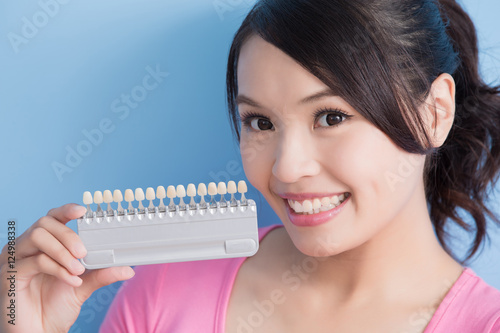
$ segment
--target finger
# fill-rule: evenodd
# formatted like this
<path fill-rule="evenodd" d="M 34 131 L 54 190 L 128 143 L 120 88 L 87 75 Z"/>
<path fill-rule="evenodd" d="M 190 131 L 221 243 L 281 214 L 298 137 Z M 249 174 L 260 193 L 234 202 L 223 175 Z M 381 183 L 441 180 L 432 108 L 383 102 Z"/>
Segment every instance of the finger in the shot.
<path fill-rule="evenodd" d="M 50 233 L 60 243 L 76 258 L 83 258 L 87 252 L 79 236 L 71 229 L 54 218 L 49 216 L 45 216 L 38 220 L 31 230 L 26 234 L 22 240 L 18 241 L 17 248 L 17 256 L 20 258 L 28 257 L 36 254 L 40 252 L 46 252 L 40 248 L 45 244 L 40 243 L 39 237 L 46 237 L 46 232 Z M 51 250 L 46 246 L 51 246 L 53 242 L 52 238 L 51 241 L 43 248 Z"/>
<path fill-rule="evenodd" d="M 86 213 L 86 208 L 82 206 L 73 203 L 69 203 L 59 207 L 51 209 L 47 214 L 47 216 L 50 216 L 61 222 L 65 224 L 69 221 L 82 217 Z"/>
<path fill-rule="evenodd" d="M 57 229 L 61 231 L 57 234 L 66 233 L 64 244 L 74 241 L 73 245 L 69 245 L 68 249 L 78 258 L 83 258 L 86 254 L 86 250 L 79 238 L 70 235 L 72 234 L 77 235 L 69 228 L 64 225 L 66 223 L 70 220 L 80 217 L 85 213 L 86 209 L 85 207 L 74 204 L 67 204 L 60 207 L 52 209 L 48 212 L 48 215 L 41 218 L 16 239 L 16 248 L 18 257 L 23 258 L 38 253 L 38 249 L 34 248 L 32 243 L 29 239 L 33 230 L 41 226 L 46 228 L 50 228 L 51 233 L 56 233 Z M 0 254 L 0 265 L 4 264 L 7 258 L 6 251 L 8 243 L 3 248 Z"/>
<path fill-rule="evenodd" d="M 34 246 L 40 250 L 41 252 L 46 254 L 60 265 L 66 268 L 70 274 L 77 275 L 82 274 L 85 270 L 84 266 L 80 263 L 58 239 L 46 229 L 42 228 L 37 228 L 32 231 L 33 236 L 32 238 Z"/>
<path fill-rule="evenodd" d="M 30 279 L 37 274 L 42 273 L 53 276 L 61 280 L 74 287 L 78 287 L 82 284 L 82 280 L 80 277 L 70 274 L 64 267 L 60 265 L 47 255 L 43 253 L 17 261 L 17 272 L 19 280 L 26 279 Z"/>
<path fill-rule="evenodd" d="M 83 282 L 81 286 L 76 289 L 75 293 L 79 299 L 82 303 L 89 298 L 92 293 L 99 288 L 103 287 L 112 283 L 125 280 L 132 278 L 135 274 L 134 270 L 128 266 L 121 267 L 112 267 L 103 269 L 91 270 L 87 270 L 82 277 Z"/>

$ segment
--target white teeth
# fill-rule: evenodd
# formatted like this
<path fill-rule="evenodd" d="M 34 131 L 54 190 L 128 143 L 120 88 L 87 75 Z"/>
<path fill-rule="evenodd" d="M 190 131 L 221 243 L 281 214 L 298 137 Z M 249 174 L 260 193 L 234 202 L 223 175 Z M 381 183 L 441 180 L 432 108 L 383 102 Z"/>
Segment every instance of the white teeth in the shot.
<path fill-rule="evenodd" d="M 294 208 L 295 212 L 300 213 L 302 213 L 304 211 L 303 208 L 302 204 L 300 202 L 296 201 L 294 206 L 295 206 Z"/>
<path fill-rule="evenodd" d="M 313 207 L 314 213 L 318 213 L 319 212 L 322 205 L 320 200 L 316 198 L 313 201 Z"/>
<path fill-rule="evenodd" d="M 321 201 L 319 199 L 315 198 L 313 201 L 313 209 L 315 209 L 315 210 L 320 208 L 321 206 Z"/>
<path fill-rule="evenodd" d="M 332 209 L 341 204 L 349 195 L 342 194 L 339 196 L 326 197 L 320 198 L 316 198 L 312 200 L 304 200 L 301 204 L 301 202 L 288 199 L 288 203 L 291 208 L 297 213 L 312 214 L 327 211 Z"/>
<path fill-rule="evenodd" d="M 312 211 L 313 207 L 312 202 L 309 200 L 305 200 L 302 205 L 303 207 L 303 211 L 306 213 L 310 213 L 308 212 Z"/>

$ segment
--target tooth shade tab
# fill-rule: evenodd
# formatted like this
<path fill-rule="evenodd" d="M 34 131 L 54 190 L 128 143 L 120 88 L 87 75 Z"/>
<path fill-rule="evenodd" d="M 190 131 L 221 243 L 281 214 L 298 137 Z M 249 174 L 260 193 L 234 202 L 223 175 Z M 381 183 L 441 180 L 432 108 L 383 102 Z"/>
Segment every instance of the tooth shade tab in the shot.
<path fill-rule="evenodd" d="M 148 187 L 146 190 L 146 199 L 150 201 L 154 200 L 155 198 L 155 192 L 153 188 L 152 187 Z"/>
<path fill-rule="evenodd" d="M 193 210 L 196 209 L 196 203 L 194 199 L 194 198 L 196 195 L 196 189 L 194 184 L 190 183 L 187 187 L 187 194 L 190 198 L 189 209 Z"/>
<path fill-rule="evenodd" d="M 207 188 L 205 184 L 204 183 L 200 183 L 198 186 L 197 191 L 198 195 L 201 196 L 207 195 Z"/>
<path fill-rule="evenodd" d="M 210 182 L 208 185 L 208 194 L 212 196 L 217 194 L 217 187 L 215 183 L 216 182 Z"/>
<path fill-rule="evenodd" d="M 247 185 L 245 181 L 242 180 L 238 182 L 238 192 L 242 194 L 247 192 Z"/>
<path fill-rule="evenodd" d="M 114 190 L 113 195 L 113 201 L 118 203 L 123 201 L 123 196 L 121 191 L 119 190 Z"/>
<path fill-rule="evenodd" d="M 158 186 L 156 192 L 156 196 L 158 199 L 162 199 L 166 198 L 166 192 L 164 187 L 162 186 Z"/>
<path fill-rule="evenodd" d="M 236 183 L 233 181 L 229 181 L 227 185 L 227 192 L 231 194 L 235 194 L 237 191 Z"/>
<path fill-rule="evenodd" d="M 164 187 L 162 186 L 158 186 L 157 189 L 156 195 L 160 202 L 158 206 L 159 213 L 160 212 L 166 212 L 166 207 L 164 204 L 163 199 L 166 198 L 166 192 Z"/>
<path fill-rule="evenodd" d="M 189 197 L 193 197 L 196 196 L 196 189 L 194 184 L 190 183 L 189 185 L 188 183 L 187 190 L 187 194 Z"/>
<path fill-rule="evenodd" d="M 218 194 L 223 195 L 227 193 L 227 188 L 225 183 L 224 182 L 220 182 L 219 181 L 217 190 Z"/>
<path fill-rule="evenodd" d="M 108 204 L 112 202 L 113 202 L 113 196 L 110 190 L 105 190 L 103 193 L 103 201 Z"/>
<path fill-rule="evenodd" d="M 103 203 L 103 196 L 101 191 L 95 191 L 94 194 L 94 199 L 93 197 L 94 203 L 99 204 Z"/>
<path fill-rule="evenodd" d="M 183 185 L 178 185 L 176 189 L 176 193 L 177 197 L 181 198 L 186 196 L 186 191 Z"/>
<path fill-rule="evenodd" d="M 126 202 L 130 202 L 134 201 L 134 194 L 132 190 L 133 189 L 126 189 L 125 192 L 125 200 Z"/>
<path fill-rule="evenodd" d="M 85 205 L 89 205 L 93 203 L 93 200 L 91 192 L 87 191 L 85 191 L 83 195 L 83 202 Z"/>
<path fill-rule="evenodd" d="M 174 186 L 172 185 L 171 185 L 167 187 L 167 197 L 171 199 L 172 199 L 176 197 L 176 190 Z"/>
<path fill-rule="evenodd" d="M 145 200 L 145 197 L 144 192 L 142 188 L 136 188 L 135 193 L 135 198 L 138 202 L 139 201 Z"/>
<path fill-rule="evenodd" d="M 184 210 L 186 209 L 186 206 L 183 200 L 183 199 L 186 195 L 186 193 L 185 189 L 183 185 L 178 185 L 176 190 L 176 194 L 178 198 L 179 196 L 179 209 Z"/>

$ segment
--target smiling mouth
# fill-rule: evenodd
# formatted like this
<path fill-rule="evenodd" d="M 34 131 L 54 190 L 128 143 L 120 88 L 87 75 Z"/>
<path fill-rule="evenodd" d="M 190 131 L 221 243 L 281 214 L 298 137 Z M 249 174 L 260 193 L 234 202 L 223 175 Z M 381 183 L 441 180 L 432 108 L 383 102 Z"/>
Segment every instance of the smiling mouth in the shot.
<path fill-rule="evenodd" d="M 348 192 L 345 193 L 328 197 L 324 197 L 297 201 L 289 199 L 284 199 L 284 200 L 295 214 L 302 215 L 310 215 L 331 210 L 339 206 L 352 195 Z"/>

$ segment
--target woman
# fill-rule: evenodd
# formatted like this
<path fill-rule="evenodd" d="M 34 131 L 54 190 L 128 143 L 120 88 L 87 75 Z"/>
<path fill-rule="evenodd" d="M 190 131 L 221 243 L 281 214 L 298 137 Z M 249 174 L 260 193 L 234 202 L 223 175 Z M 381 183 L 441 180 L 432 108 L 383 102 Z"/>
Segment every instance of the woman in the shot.
<path fill-rule="evenodd" d="M 255 5 L 236 34 L 230 50 L 227 75 L 229 112 L 241 149 L 244 168 L 249 181 L 262 193 L 284 224 L 259 229 L 261 246 L 254 257 L 145 266 L 135 268 L 135 277 L 122 285 L 101 329 L 106 332 L 500 332 L 500 292 L 483 282 L 465 263 L 476 254 L 486 235 L 486 215 L 500 223 L 485 205 L 487 186 L 494 183 L 500 168 L 500 89 L 485 85 L 478 74 L 477 43 L 472 21 L 454 0 L 410 0 L 261 0 Z M 19 303 L 24 314 L 36 318 L 19 331 L 44 332 L 66 331 L 77 317 L 81 305 L 93 290 L 115 281 L 132 277 L 131 268 L 112 268 L 85 273 L 75 260 L 86 255 L 77 236 L 63 224 L 85 213 L 81 206 L 67 205 L 50 211 L 18 239 Z M 467 229 L 467 224 L 456 212 L 457 207 L 468 211 L 474 220 L 475 238 L 465 261 L 459 261 L 447 247 L 447 218 Z"/>

